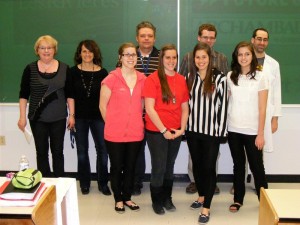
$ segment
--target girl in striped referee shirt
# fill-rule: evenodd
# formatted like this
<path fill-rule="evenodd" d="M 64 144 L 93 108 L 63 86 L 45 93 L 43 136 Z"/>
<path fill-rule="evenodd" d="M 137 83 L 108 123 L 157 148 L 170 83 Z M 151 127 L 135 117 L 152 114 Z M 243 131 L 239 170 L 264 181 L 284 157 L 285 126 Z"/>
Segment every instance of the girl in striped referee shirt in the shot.
<path fill-rule="evenodd" d="M 205 224 L 209 221 L 210 213 L 210 207 L 216 185 L 216 163 L 219 151 L 221 141 L 226 140 L 227 134 L 227 88 L 226 77 L 223 73 L 212 67 L 211 52 L 211 48 L 206 43 L 199 43 L 194 47 L 193 54 L 193 67 L 187 78 L 187 82 L 190 95 L 189 105 L 190 109 L 186 132 L 187 142 L 193 164 L 193 173 L 199 196 L 197 200 L 192 203 L 191 208 L 196 209 L 201 208 L 199 219 L 200 224 Z"/>

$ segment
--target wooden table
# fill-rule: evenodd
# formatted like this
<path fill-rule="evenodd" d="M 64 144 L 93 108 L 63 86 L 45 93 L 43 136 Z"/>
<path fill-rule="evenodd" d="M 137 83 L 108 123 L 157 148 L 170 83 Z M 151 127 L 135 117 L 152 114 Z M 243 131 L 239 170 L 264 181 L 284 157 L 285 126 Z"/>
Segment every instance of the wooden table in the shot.
<path fill-rule="evenodd" d="M 260 197 L 259 220 L 259 225 L 300 225 L 300 189 L 267 189 L 261 188 Z"/>
<path fill-rule="evenodd" d="M 0 207 L 0 225 L 12 225 L 12 224 L 16 225 L 20 224 L 25 225 L 57 225 L 56 210 L 56 193 L 55 186 L 49 186 L 46 190 L 41 197 L 36 205 L 32 207 Z"/>
<path fill-rule="evenodd" d="M 55 214 L 56 220 L 54 224 L 57 225 L 80 225 L 79 216 L 77 190 L 76 179 L 72 178 L 42 178 L 42 182 L 44 182 L 47 187 L 55 186 L 54 191 L 56 200 L 55 205 Z M 31 215 L 34 215 L 34 207 L 0 207 L 0 221 L 2 222 L 3 216 L 9 213 L 19 215 L 17 216 L 22 217 L 25 219 L 30 219 Z M 0 185 L 1 185 L 8 179 L 4 177 L 0 177 Z M 47 223 L 43 223 L 40 225 L 53 225 L 47 221 Z M 16 223 L 9 223 L 9 225 L 14 224 L 18 224 Z M 6 223 L 0 223 L 0 225 L 4 225 Z M 50 200 L 46 197 L 45 201 Z"/>

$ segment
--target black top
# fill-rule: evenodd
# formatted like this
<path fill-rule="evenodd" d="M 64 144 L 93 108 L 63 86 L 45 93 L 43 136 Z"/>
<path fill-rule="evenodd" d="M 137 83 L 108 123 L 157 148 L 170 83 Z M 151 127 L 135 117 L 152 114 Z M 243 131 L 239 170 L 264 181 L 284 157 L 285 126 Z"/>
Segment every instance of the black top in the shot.
<path fill-rule="evenodd" d="M 29 109 L 28 118 L 31 120 L 36 120 L 46 122 L 51 122 L 60 120 L 67 117 L 67 113 L 66 100 L 69 96 L 69 87 L 68 89 L 70 75 L 69 74 L 69 66 L 59 61 L 58 69 L 55 73 L 47 74 L 41 73 L 38 69 L 37 61 L 35 61 L 26 66 L 23 72 L 20 88 L 19 98 L 29 99 Z"/>
<path fill-rule="evenodd" d="M 72 96 L 75 101 L 75 119 L 100 119 L 103 121 L 99 108 L 99 103 L 101 83 L 102 81 L 108 74 L 107 70 L 103 68 L 101 70 L 92 72 L 93 71 L 84 71 L 80 70 L 77 66 L 71 67 L 71 76 Z M 91 83 L 92 76 L 93 79 Z M 88 97 L 88 93 L 90 94 Z M 85 88 L 84 86 L 85 83 Z"/>

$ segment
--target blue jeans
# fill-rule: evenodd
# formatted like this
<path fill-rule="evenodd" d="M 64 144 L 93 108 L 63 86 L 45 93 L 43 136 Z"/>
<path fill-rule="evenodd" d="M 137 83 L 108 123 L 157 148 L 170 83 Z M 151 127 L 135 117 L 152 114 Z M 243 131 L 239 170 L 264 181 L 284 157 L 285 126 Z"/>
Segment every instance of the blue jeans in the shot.
<path fill-rule="evenodd" d="M 43 177 L 52 177 L 52 175 L 49 163 L 49 144 L 51 150 L 53 166 L 53 172 L 55 177 L 64 177 L 64 155 L 63 153 L 64 139 L 66 127 L 66 119 L 61 120 L 52 122 L 48 122 L 34 121 L 30 120 L 30 124 L 34 139 L 35 143 L 36 151 L 37 169 L 42 173 Z"/>
<path fill-rule="evenodd" d="M 78 161 L 78 176 L 80 183 L 80 188 L 89 188 L 91 180 L 91 171 L 89 155 L 89 131 L 90 129 L 94 142 L 97 156 L 96 165 L 96 169 L 98 186 L 101 187 L 108 184 L 108 170 L 107 166 L 108 162 L 108 156 L 104 141 L 104 122 L 99 119 L 99 120 L 80 119 L 76 119 L 75 127 L 76 127 L 75 139 L 76 141 Z"/>
<path fill-rule="evenodd" d="M 163 186 L 164 180 L 173 180 L 174 168 L 175 161 L 177 157 L 179 150 L 181 142 L 181 136 L 173 140 L 169 140 L 165 139 L 161 133 L 157 132 L 150 132 L 146 131 L 146 138 L 150 153 L 151 157 L 151 162 L 152 166 L 151 173 L 151 178 L 150 182 L 153 187 L 159 187 Z"/>

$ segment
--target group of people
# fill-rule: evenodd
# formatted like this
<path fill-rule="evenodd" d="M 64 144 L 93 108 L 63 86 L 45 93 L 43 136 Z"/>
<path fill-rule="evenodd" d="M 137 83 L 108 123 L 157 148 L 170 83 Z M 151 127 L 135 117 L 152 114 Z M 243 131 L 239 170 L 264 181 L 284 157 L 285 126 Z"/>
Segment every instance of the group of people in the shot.
<path fill-rule="evenodd" d="M 189 173 L 192 182 L 187 188 L 187 192 L 198 192 L 198 197 L 191 205 L 191 209 L 200 209 L 199 222 L 206 225 L 210 218 L 210 207 L 214 193 L 219 192 L 217 185 L 217 162 L 220 144 L 228 141 L 234 165 L 234 200 L 228 209 L 232 212 L 237 212 L 243 204 L 245 192 L 245 177 L 246 157 L 254 177 L 258 199 L 261 187 L 268 188 L 265 173 L 262 151 L 265 145 L 271 146 L 271 133 L 277 130 L 281 103 L 279 63 L 265 53 L 269 38 L 268 30 L 261 28 L 255 29 L 251 42 L 243 41 L 237 44 L 232 54 L 231 70 L 229 69 L 226 56 L 213 49 L 217 34 L 215 26 L 211 24 L 204 24 L 199 27 L 198 42 L 192 51 L 184 56 L 178 74 L 178 53 L 175 44 L 166 44 L 159 50 L 155 48 L 156 28 L 151 22 L 144 21 L 136 26 L 136 38 L 138 46 L 130 42 L 123 43 L 118 50 L 118 60 L 116 69 L 108 73 L 102 66 L 101 51 L 94 40 L 85 40 L 80 42 L 74 56 L 75 66 L 71 68 L 54 58 L 57 51 L 57 41 L 49 35 L 40 37 L 36 42 L 34 48 L 39 59 L 25 67 L 22 77 L 20 95 L 20 117 L 18 125 L 22 131 L 26 127 L 26 105 L 30 97 L 28 117 L 35 141 L 38 168 L 45 177 L 51 176 L 48 154 L 49 143 L 52 155 L 54 176 L 64 176 L 63 140 L 66 128 L 72 130 L 75 136 L 78 160 L 78 177 L 82 194 L 89 194 L 91 178 L 91 169 L 88 151 L 89 147 L 89 129 L 94 140 L 97 156 L 96 167 L 98 188 L 104 195 L 112 195 L 108 185 L 108 156 L 110 161 L 110 182 L 115 201 L 114 210 L 119 213 L 125 213 L 125 206 L 134 211 L 138 211 L 140 207 L 131 199 L 132 195 L 141 195 L 145 170 L 145 146 L 147 142 L 151 158 L 151 169 L 150 188 L 153 212 L 160 215 L 176 209 L 172 197 L 174 165 L 179 151 L 183 135 L 185 135 L 190 154 Z"/>

